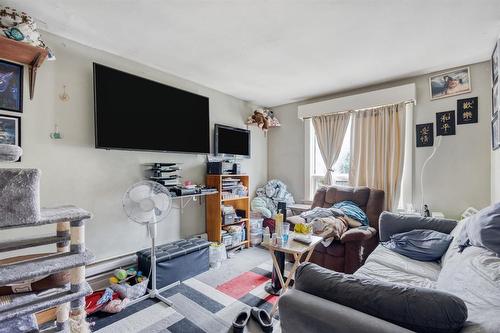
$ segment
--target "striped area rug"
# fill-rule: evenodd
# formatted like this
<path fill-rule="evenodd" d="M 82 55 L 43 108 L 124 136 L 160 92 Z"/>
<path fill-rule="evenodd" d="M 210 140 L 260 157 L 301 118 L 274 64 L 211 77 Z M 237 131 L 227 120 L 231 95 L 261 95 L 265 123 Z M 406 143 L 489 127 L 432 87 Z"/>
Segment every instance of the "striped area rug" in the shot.
<path fill-rule="evenodd" d="M 169 307 L 155 300 L 148 300 L 132 305 L 120 313 L 106 316 L 90 317 L 89 321 L 94 321 L 93 331 L 100 333 L 130 333 L 140 332 L 145 333 L 167 332 L 178 333 L 211 333 L 232 332 L 232 321 L 242 308 L 255 306 L 270 311 L 277 297 L 268 294 L 264 289 L 265 284 L 270 281 L 272 265 L 270 260 L 229 280 L 214 287 L 207 284 L 194 277 L 162 293 L 166 297 L 173 302 L 174 306 Z M 245 332 L 262 332 L 259 326 L 255 321 L 251 320 Z M 274 319 L 274 332 L 281 332 L 278 320 Z"/>

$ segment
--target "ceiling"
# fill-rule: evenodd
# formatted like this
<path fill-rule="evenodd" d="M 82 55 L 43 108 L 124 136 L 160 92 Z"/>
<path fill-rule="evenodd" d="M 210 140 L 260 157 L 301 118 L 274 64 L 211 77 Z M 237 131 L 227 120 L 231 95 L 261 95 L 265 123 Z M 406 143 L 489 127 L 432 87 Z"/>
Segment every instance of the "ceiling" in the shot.
<path fill-rule="evenodd" d="M 143 63 L 242 99 L 264 106 L 273 106 L 386 81 L 430 72 L 455 66 L 487 60 L 500 33 L 500 1 L 496 0 L 285 0 L 113 0 L 25 0 L 5 1 L 1 3 L 27 12 L 43 23 L 41 28 L 57 35 Z"/>

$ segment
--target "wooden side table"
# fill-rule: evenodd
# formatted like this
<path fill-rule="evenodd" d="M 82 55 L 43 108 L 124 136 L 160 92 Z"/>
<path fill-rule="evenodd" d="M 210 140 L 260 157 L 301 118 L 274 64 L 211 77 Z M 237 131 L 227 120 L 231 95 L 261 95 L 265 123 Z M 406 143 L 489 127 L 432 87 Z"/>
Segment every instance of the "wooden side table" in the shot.
<path fill-rule="evenodd" d="M 311 244 L 306 244 L 295 241 L 294 239 L 298 234 L 291 232 L 289 235 L 289 242 L 283 246 L 276 246 L 269 244 L 260 244 L 268 249 L 272 257 L 274 269 L 276 270 L 282 287 L 280 293 L 281 296 L 288 288 L 289 284 L 293 277 L 297 268 L 301 264 L 300 260 L 303 255 L 307 254 L 303 262 L 308 262 L 317 244 L 323 240 L 322 237 L 311 235 Z M 294 259 L 294 263 L 285 281 L 284 281 L 282 272 L 280 266 L 276 257 L 275 252 L 287 253 L 293 255 Z M 278 301 L 273 306 L 271 313 L 273 317 L 277 309 Z"/>

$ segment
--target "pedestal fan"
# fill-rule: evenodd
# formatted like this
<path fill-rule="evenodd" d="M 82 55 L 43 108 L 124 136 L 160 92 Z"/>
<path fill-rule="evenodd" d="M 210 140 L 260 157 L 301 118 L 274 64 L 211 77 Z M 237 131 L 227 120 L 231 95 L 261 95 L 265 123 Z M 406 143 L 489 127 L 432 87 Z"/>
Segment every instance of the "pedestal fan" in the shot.
<path fill-rule="evenodd" d="M 134 304 L 147 298 L 156 298 L 168 305 L 173 306 L 171 302 L 159 293 L 168 287 L 158 290 L 156 284 L 156 253 L 155 244 L 157 233 L 157 224 L 165 220 L 171 211 L 172 202 L 170 194 L 167 188 L 160 184 L 152 181 L 142 181 L 133 185 L 128 189 L 123 198 L 123 207 L 126 214 L 130 220 L 147 227 L 148 233 L 151 240 L 151 289 L 149 289 L 147 294 L 133 301 Z"/>

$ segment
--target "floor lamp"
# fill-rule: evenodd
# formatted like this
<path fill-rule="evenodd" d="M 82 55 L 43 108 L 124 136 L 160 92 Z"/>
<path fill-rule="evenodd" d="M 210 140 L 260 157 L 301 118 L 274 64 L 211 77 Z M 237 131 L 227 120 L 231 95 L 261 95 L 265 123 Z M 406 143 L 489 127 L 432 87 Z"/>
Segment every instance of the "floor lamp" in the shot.
<path fill-rule="evenodd" d="M 421 192 L 421 203 L 420 207 L 423 214 L 424 208 L 424 193 L 425 195 L 424 188 L 424 176 L 425 170 L 427 165 L 430 161 L 435 155 L 440 145 L 442 140 L 442 136 L 438 136 L 436 140 L 436 144 L 434 147 L 433 151 L 430 156 L 426 159 L 422 167 L 420 178 Z"/>

